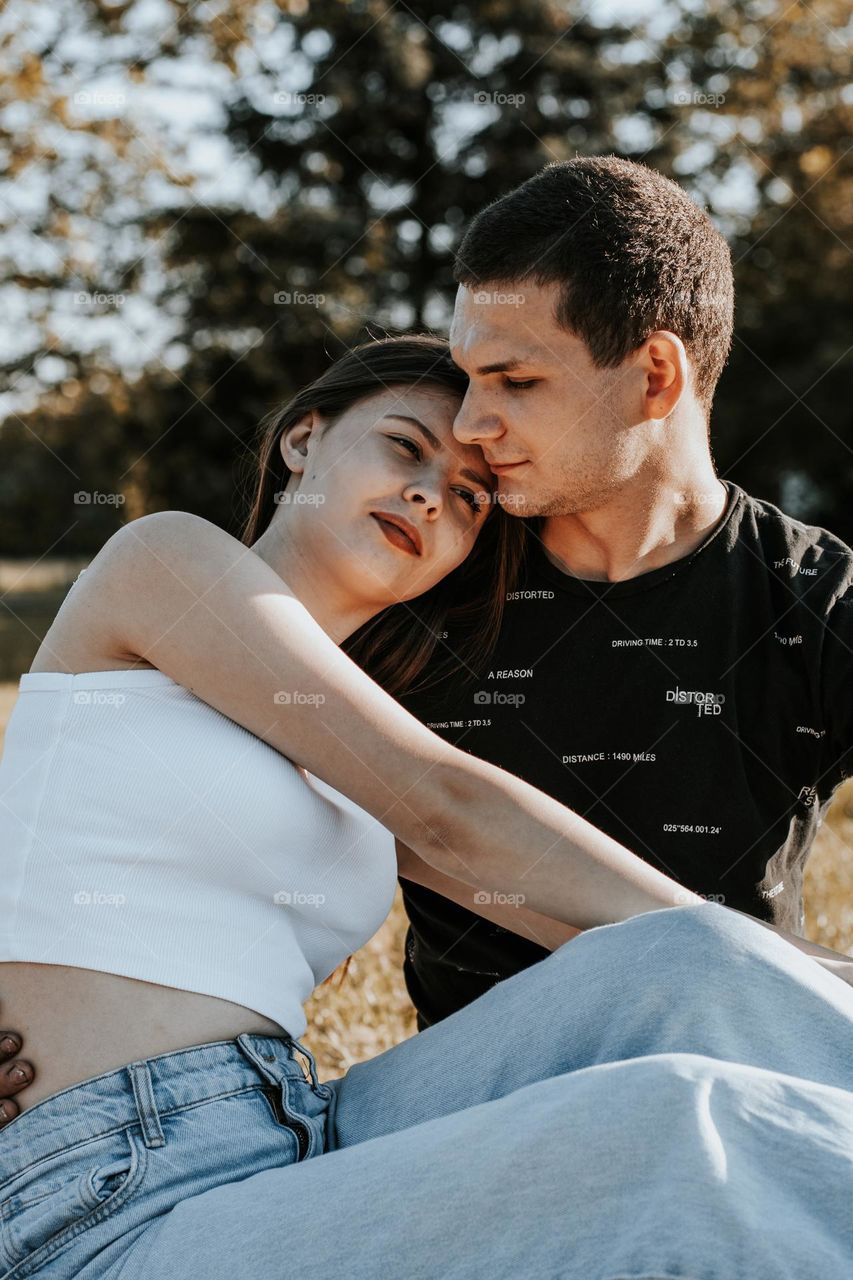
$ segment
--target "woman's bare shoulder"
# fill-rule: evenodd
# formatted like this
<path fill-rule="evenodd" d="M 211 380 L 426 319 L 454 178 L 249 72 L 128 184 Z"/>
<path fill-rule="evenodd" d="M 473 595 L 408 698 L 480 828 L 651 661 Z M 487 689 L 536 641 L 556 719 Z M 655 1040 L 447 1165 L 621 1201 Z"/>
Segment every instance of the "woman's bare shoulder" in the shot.
<path fill-rule="evenodd" d="M 177 536 L 192 529 L 195 537 L 221 537 L 242 545 L 228 533 L 204 518 L 182 510 L 167 510 L 141 516 L 121 526 L 95 555 L 89 565 L 78 574 L 40 645 L 29 669 L 30 673 L 55 672 L 70 674 L 138 669 L 158 669 L 122 644 L 118 606 L 134 589 L 134 582 L 118 568 L 116 553 L 119 543 L 133 539 L 141 545 L 154 527 L 161 534 L 170 530 Z"/>

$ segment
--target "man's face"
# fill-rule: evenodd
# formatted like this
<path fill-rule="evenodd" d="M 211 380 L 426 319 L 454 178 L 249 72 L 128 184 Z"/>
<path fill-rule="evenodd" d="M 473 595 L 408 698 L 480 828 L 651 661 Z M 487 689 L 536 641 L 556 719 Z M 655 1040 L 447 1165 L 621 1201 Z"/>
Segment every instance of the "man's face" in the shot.
<path fill-rule="evenodd" d="M 642 462 L 642 433 L 631 430 L 629 404 L 638 405 L 639 373 L 629 359 L 615 369 L 596 369 L 583 341 L 557 325 L 554 315 L 559 286 L 524 284 L 518 286 L 459 288 L 450 333 L 452 359 L 470 376 L 469 388 L 453 424 L 453 435 L 463 444 L 480 445 L 491 468 L 503 463 L 519 463 L 504 473 L 496 472 L 500 500 L 508 513 L 521 516 L 574 514 L 602 506 L 639 468 Z"/>

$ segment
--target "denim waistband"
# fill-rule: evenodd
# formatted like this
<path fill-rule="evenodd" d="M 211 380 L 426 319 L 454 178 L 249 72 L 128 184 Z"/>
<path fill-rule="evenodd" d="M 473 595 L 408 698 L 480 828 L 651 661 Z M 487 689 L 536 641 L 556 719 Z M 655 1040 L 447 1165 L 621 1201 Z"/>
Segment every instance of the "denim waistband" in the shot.
<path fill-rule="evenodd" d="M 140 1124 L 147 1147 L 164 1145 L 158 1118 L 195 1103 L 265 1084 L 279 1085 L 288 1078 L 311 1086 L 317 1092 L 326 1088 L 318 1084 L 314 1059 L 309 1050 L 291 1037 L 244 1033 L 233 1039 L 210 1042 L 139 1060 L 71 1086 L 32 1105 L 0 1131 L 0 1183 L 23 1166 L 84 1141 L 133 1124 Z M 308 1075 L 295 1053 L 303 1054 L 309 1066 Z"/>

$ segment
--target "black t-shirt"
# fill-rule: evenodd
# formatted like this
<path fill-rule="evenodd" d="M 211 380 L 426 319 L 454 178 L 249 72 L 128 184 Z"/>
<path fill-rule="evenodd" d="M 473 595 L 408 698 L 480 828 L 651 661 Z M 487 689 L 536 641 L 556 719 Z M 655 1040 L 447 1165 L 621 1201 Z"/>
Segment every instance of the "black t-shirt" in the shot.
<path fill-rule="evenodd" d="M 528 781 L 575 811 L 691 890 L 802 933 L 802 869 L 834 788 L 853 771 L 853 550 L 823 528 L 805 525 L 727 481 L 729 496 L 725 513 L 700 547 L 681 559 L 620 583 L 579 579 L 559 570 L 533 537 L 518 591 L 509 593 L 498 648 L 473 681 L 462 671 L 436 689 L 401 696 L 401 704 L 447 741 Z M 457 1010 L 501 980 L 548 955 L 543 948 L 410 881 L 401 881 L 409 921 L 404 972 L 421 1029 Z"/>

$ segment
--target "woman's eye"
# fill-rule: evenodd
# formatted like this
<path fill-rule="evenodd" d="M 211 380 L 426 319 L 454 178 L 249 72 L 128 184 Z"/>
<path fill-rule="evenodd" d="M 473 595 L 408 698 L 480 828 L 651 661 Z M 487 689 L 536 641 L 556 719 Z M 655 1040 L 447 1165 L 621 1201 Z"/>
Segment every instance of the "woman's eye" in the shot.
<path fill-rule="evenodd" d="M 390 438 L 394 441 L 401 443 L 408 448 L 412 455 L 420 458 L 421 455 L 419 446 L 413 441 L 404 437 L 391 436 Z"/>
<path fill-rule="evenodd" d="M 535 384 L 536 379 L 522 380 L 514 380 L 507 378 L 506 383 L 507 386 L 513 389 L 522 389 L 527 388 Z"/>
<path fill-rule="evenodd" d="M 479 514 L 482 509 L 482 505 L 478 502 L 476 494 L 466 490 L 459 490 L 460 493 L 471 508 L 474 513 Z"/>
<path fill-rule="evenodd" d="M 475 514 L 479 514 L 482 510 L 482 506 L 477 500 L 477 495 L 470 491 L 464 490 L 459 490 L 459 492 Z M 390 436 L 389 438 L 406 446 L 410 453 L 420 459 L 421 453 L 419 446 L 413 441 L 405 437 Z"/>

